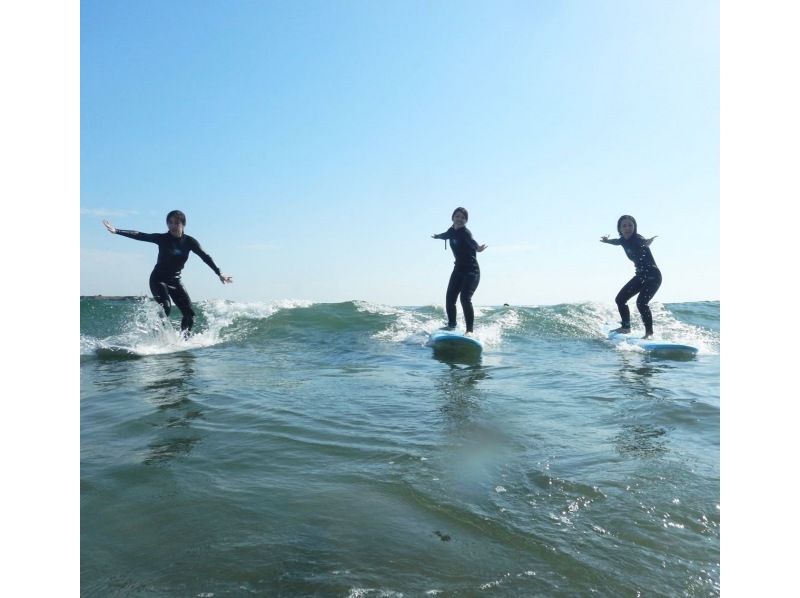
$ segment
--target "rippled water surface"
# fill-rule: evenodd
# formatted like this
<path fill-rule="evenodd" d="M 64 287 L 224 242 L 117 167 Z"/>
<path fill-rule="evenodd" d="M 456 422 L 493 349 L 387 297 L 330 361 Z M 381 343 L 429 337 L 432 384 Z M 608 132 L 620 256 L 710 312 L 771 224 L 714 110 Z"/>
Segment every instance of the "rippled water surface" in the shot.
<path fill-rule="evenodd" d="M 486 595 L 719 596 L 719 302 L 653 305 L 658 335 L 700 348 L 693 359 L 661 359 L 605 341 L 605 330 L 617 317 L 613 303 L 478 309 L 476 333 L 486 346 L 481 357 L 437 355 L 424 345 L 429 332 L 442 325 L 444 316 L 439 307 L 398 308 L 355 301 L 342 304 L 199 302 L 197 334 L 186 341 L 160 322 L 153 302 L 86 299 L 81 302 L 81 582 L 83 595 L 330 595 L 349 596 Z"/>

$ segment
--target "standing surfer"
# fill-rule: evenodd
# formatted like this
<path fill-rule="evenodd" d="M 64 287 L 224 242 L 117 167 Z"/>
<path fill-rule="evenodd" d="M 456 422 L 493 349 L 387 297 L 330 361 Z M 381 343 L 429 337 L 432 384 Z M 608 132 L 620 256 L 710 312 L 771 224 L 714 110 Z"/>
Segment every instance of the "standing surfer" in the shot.
<path fill-rule="evenodd" d="M 190 251 L 198 255 L 217 275 L 223 284 L 232 283 L 232 277 L 223 275 L 210 256 L 204 252 L 196 239 L 185 234 L 186 215 L 177 209 L 167 213 L 166 222 L 169 231 L 165 233 L 142 233 L 137 231 L 116 229 L 108 220 L 103 220 L 104 225 L 110 233 L 124 236 L 137 240 L 158 244 L 158 255 L 157 262 L 150 276 L 149 285 L 154 298 L 162 307 L 166 315 L 170 313 L 173 301 L 182 314 L 181 330 L 190 332 L 193 325 L 195 313 L 192 308 L 190 298 L 181 280 L 181 272 L 189 256 Z"/>
<path fill-rule="evenodd" d="M 635 265 L 635 276 L 620 290 L 615 299 L 621 318 L 621 326 L 613 331 L 624 334 L 630 333 L 630 311 L 626 302 L 638 293 L 636 304 L 645 327 L 645 333 L 644 340 L 653 337 L 653 325 L 652 314 L 648 304 L 660 287 L 662 280 L 662 275 L 656 264 L 649 247 L 656 236 L 647 239 L 637 233 L 637 225 L 635 219 L 629 215 L 623 215 L 618 219 L 617 228 L 620 238 L 611 240 L 607 234 L 600 238 L 601 242 L 616 245 L 621 245 L 627 256 Z"/>
<path fill-rule="evenodd" d="M 466 336 L 473 334 L 474 318 L 474 311 L 471 299 L 480 282 L 480 270 L 476 257 L 476 252 L 483 252 L 488 245 L 480 245 L 474 240 L 470 231 L 465 227 L 468 220 L 468 211 L 462 207 L 457 207 L 451 217 L 453 224 L 445 233 L 431 235 L 433 239 L 447 239 L 455 258 L 455 263 L 446 292 L 446 309 L 448 320 L 447 326 L 443 329 L 452 330 L 456 327 L 456 299 L 460 294 L 460 300 L 466 324 Z"/>

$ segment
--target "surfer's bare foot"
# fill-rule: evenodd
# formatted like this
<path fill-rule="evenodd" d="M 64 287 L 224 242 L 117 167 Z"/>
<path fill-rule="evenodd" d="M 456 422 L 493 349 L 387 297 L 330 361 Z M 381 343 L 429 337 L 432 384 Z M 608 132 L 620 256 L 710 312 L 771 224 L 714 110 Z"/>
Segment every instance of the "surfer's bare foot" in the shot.
<path fill-rule="evenodd" d="M 615 333 L 624 334 L 629 334 L 631 330 L 629 327 L 620 327 L 618 328 L 611 331 L 611 332 Z"/>
<path fill-rule="evenodd" d="M 649 333 L 651 334 L 646 334 L 641 338 L 644 340 L 649 340 L 653 338 L 653 333 Z"/>
<path fill-rule="evenodd" d="M 472 331 L 468 331 L 464 333 L 465 338 L 466 337 L 470 337 L 473 336 L 473 332 Z"/>

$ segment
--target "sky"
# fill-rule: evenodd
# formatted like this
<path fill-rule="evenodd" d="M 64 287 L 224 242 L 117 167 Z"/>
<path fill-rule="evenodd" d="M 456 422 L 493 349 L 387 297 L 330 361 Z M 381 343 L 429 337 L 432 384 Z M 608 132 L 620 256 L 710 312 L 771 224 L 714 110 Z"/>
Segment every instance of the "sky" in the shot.
<path fill-rule="evenodd" d="M 610 302 L 634 271 L 621 248 L 599 244 L 600 235 L 614 234 L 619 215 L 634 214 L 644 235 L 659 235 L 651 248 L 665 279 L 656 301 L 719 300 L 719 10 L 716 2 L 691 0 L 665 3 L 630 1 L 371 2 L 363 1 L 250 2 L 89 1 L 81 2 L 80 292 L 84 295 L 145 295 L 157 247 L 108 234 L 99 222 L 105 217 L 119 228 L 163 233 L 166 212 L 177 208 L 187 213 L 187 234 L 194 236 L 235 284 L 224 286 L 196 256 L 191 256 L 182 276 L 193 299 L 346 301 L 356 299 L 395 305 L 441 304 L 454 259 L 443 243 L 429 238 L 448 229 L 454 207 L 467 207 L 473 236 L 489 248 L 478 256 L 483 276 L 474 303 L 534 305 L 593 300 Z"/>

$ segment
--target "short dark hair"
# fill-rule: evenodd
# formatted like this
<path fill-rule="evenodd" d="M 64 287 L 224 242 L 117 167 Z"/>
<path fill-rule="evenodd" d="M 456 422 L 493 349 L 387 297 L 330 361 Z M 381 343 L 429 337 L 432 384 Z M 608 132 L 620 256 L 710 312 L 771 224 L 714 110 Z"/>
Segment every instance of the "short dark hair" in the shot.
<path fill-rule="evenodd" d="M 620 235 L 621 233 L 621 224 L 623 220 L 628 219 L 633 223 L 634 229 L 634 234 L 637 234 L 637 225 L 636 221 L 634 217 L 629 215 L 623 215 L 618 219 L 617 226 L 617 230 Z"/>
<path fill-rule="evenodd" d="M 462 212 L 467 222 L 469 217 L 467 209 L 462 207 L 457 207 L 453 212 L 451 216 L 451 220 L 458 212 Z"/>
<path fill-rule="evenodd" d="M 186 226 L 186 216 L 182 211 L 178 210 L 172 210 L 167 214 L 166 219 L 167 223 L 172 217 L 176 217 L 181 222 L 183 226 Z"/>

